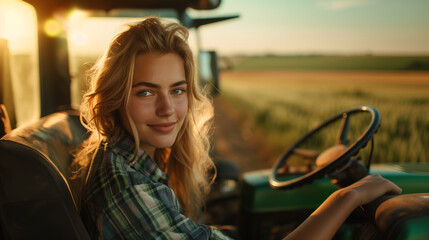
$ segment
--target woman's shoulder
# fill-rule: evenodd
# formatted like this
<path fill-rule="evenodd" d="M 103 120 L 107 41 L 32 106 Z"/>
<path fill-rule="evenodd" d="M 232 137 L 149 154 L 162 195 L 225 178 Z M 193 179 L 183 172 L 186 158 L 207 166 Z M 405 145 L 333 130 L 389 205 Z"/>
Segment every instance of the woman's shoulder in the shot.
<path fill-rule="evenodd" d="M 157 181 L 154 181 L 152 176 L 148 175 L 143 169 L 137 169 L 131 165 L 128 159 L 108 148 L 100 148 L 97 152 L 93 160 L 93 166 L 91 167 L 90 174 L 85 185 L 85 203 L 103 209 L 108 206 L 110 201 L 114 199 L 119 199 L 130 198 L 132 194 L 143 193 L 153 197 L 152 194 L 163 195 L 171 195 L 169 186 Z"/>
<path fill-rule="evenodd" d="M 104 145 L 99 148 L 93 159 L 92 163 L 91 172 L 101 181 L 107 181 L 111 184 L 118 184 L 122 187 L 141 184 L 152 184 L 164 180 L 168 180 L 168 177 L 148 155 L 143 150 L 136 154 L 134 151 L 125 151 L 123 149 L 116 146 Z"/>
<path fill-rule="evenodd" d="M 115 149 L 110 147 L 103 147 L 98 150 L 93 160 L 94 167 L 93 171 L 97 172 L 99 176 L 100 175 L 108 175 L 110 180 L 124 179 L 125 176 L 128 176 L 135 172 L 135 170 L 131 165 L 132 160 L 131 156 L 127 156 L 126 154 L 122 154 Z"/>
<path fill-rule="evenodd" d="M 119 131 L 119 133 L 101 143 L 97 152 L 94 157 L 93 162 L 99 162 L 99 169 L 101 169 L 105 172 L 110 174 L 123 176 L 124 175 L 128 175 L 132 172 L 135 172 L 131 165 L 134 158 L 135 152 L 136 147 L 134 141 L 127 135 L 123 131 Z"/>
<path fill-rule="evenodd" d="M 128 165 L 127 159 L 111 150 L 111 148 L 103 147 L 99 147 L 94 157 L 91 166 L 89 170 L 87 181 L 85 185 L 86 189 L 90 192 L 95 193 L 101 191 L 107 191 L 111 194 L 114 194 L 132 186 L 133 182 L 131 181 L 129 163 Z"/>

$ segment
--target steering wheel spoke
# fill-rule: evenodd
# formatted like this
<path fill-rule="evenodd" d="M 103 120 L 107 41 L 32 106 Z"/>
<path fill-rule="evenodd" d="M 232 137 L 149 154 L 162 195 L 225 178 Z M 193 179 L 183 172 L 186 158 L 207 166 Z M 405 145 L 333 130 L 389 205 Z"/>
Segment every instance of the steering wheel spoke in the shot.
<path fill-rule="evenodd" d="M 293 153 L 306 159 L 310 160 L 315 161 L 318 156 L 319 156 L 320 152 L 315 150 L 300 148 L 295 148 L 293 151 Z"/>
<path fill-rule="evenodd" d="M 337 139 L 337 144 L 347 145 L 347 138 L 349 123 L 349 114 L 347 113 L 343 113 L 343 117 L 340 130 Z"/>

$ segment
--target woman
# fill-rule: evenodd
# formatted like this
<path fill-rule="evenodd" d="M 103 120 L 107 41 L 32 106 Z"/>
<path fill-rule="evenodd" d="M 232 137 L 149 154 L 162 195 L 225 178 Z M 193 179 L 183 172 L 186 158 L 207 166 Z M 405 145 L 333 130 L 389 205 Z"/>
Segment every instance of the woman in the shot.
<path fill-rule="evenodd" d="M 110 239 L 229 239 L 220 230 L 203 225 L 196 224 L 196 220 L 209 187 L 207 171 L 213 166 L 208 154 L 209 146 L 208 133 L 213 110 L 207 99 L 199 92 L 194 75 L 193 57 L 187 42 L 188 31 L 178 24 L 161 22 L 159 18 L 149 18 L 143 22 L 133 25 L 114 39 L 102 59 L 96 64 L 91 73 L 91 88 L 85 96 L 82 106 L 82 121 L 91 134 L 76 158 L 78 162 L 87 171 L 81 202 L 82 216 L 92 238 Z M 345 189 L 339 190 L 333 194 L 295 231 L 286 238 L 300 239 L 331 238 L 348 215 L 358 206 L 368 202 L 387 192 L 400 192 L 400 188 L 378 176 L 370 176 Z"/>

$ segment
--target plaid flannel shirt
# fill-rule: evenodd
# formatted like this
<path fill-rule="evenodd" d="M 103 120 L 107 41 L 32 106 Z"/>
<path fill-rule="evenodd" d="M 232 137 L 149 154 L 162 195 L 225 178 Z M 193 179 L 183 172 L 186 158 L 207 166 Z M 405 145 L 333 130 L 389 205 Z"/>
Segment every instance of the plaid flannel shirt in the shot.
<path fill-rule="evenodd" d="M 173 191 L 168 185 L 168 177 L 148 155 L 142 149 L 138 154 L 136 160 L 130 163 L 135 151 L 135 145 L 133 140 L 125 131 L 120 131 L 109 140 L 107 144 L 99 149 L 93 161 L 91 170 L 85 187 L 82 205 L 82 217 L 91 236 L 95 239 L 223 239 L 230 239 L 217 229 L 197 224 L 182 214 L 180 205 Z"/>

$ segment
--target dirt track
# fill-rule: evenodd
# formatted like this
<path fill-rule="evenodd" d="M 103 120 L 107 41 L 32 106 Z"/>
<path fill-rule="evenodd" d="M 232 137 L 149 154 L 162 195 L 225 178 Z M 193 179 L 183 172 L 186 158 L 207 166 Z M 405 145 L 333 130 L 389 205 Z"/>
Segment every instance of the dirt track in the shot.
<path fill-rule="evenodd" d="M 214 138 L 214 158 L 232 161 L 236 164 L 242 172 L 247 172 L 252 170 L 256 170 L 268 168 L 272 167 L 273 157 L 268 153 L 266 153 L 262 147 L 258 146 L 257 139 L 246 139 L 244 136 L 242 126 L 244 120 L 219 97 L 215 97 L 214 101 L 215 111 Z"/>

